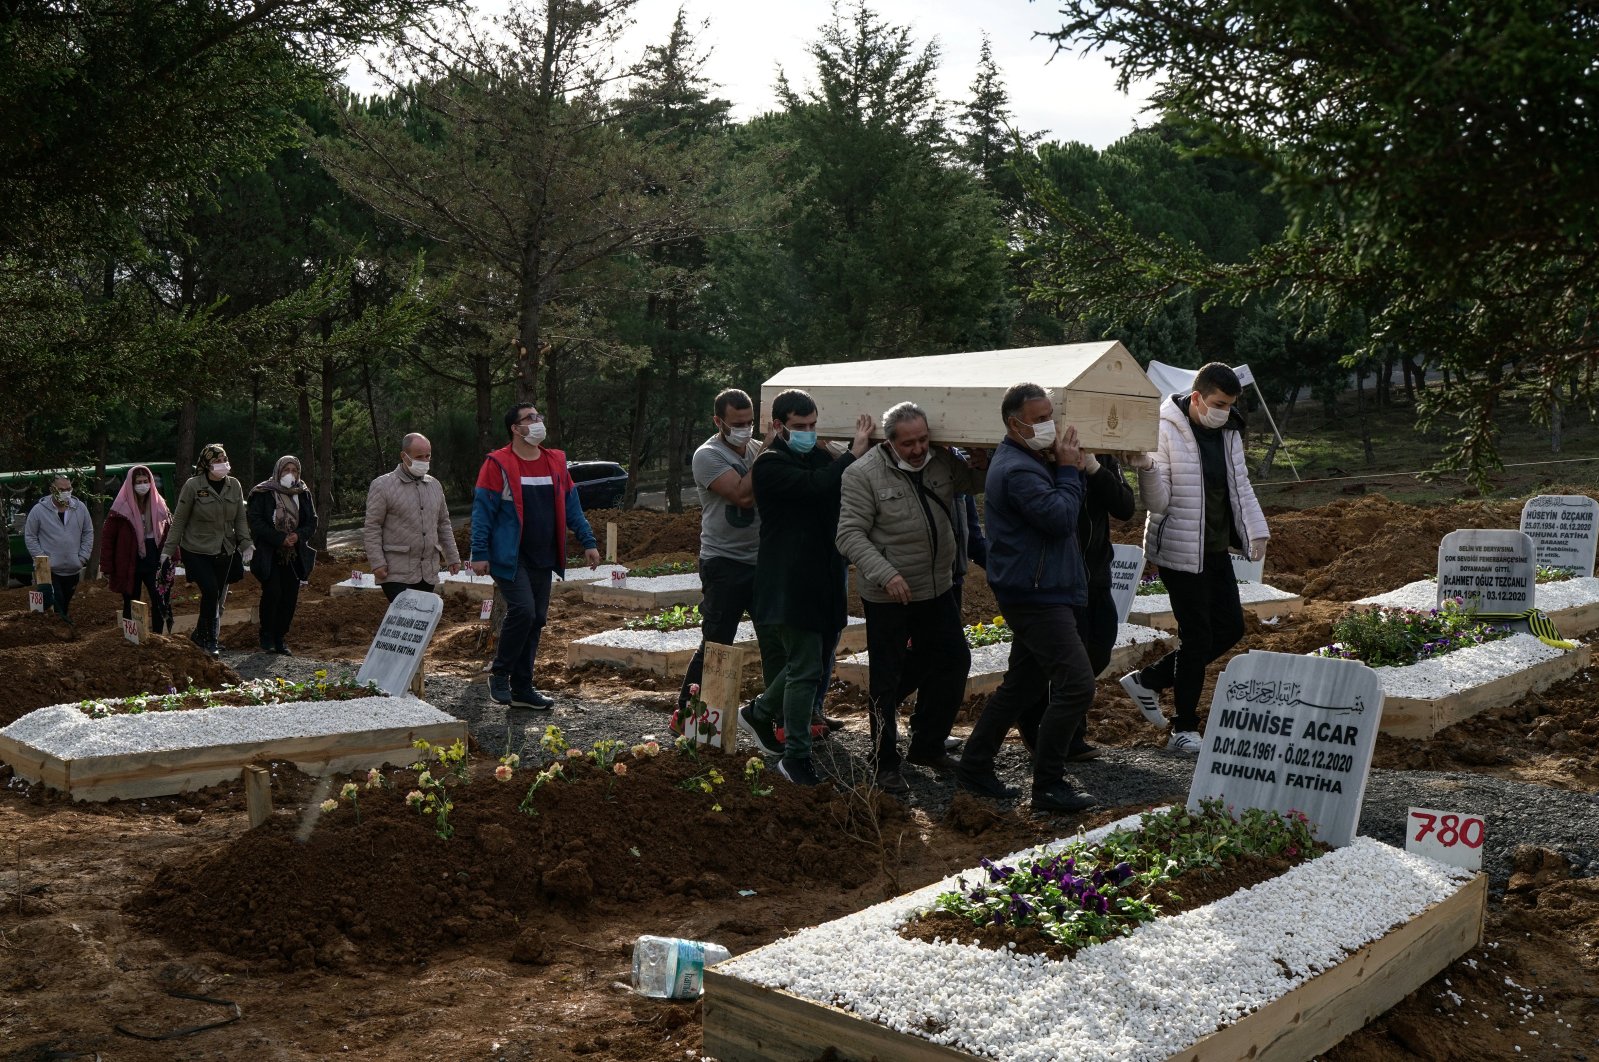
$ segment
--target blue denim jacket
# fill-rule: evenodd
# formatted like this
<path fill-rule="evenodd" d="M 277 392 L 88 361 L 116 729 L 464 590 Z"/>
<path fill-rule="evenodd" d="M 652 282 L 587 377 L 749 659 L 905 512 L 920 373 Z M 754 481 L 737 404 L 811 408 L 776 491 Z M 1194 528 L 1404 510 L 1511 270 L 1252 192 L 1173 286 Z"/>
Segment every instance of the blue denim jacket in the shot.
<path fill-rule="evenodd" d="M 985 507 L 988 550 L 986 577 L 998 603 L 1085 605 L 1087 581 L 1081 553 L 1076 540 L 1078 519 L 1085 492 L 1084 478 L 1080 470 L 1047 464 L 1007 436 L 993 454 L 987 474 Z"/>

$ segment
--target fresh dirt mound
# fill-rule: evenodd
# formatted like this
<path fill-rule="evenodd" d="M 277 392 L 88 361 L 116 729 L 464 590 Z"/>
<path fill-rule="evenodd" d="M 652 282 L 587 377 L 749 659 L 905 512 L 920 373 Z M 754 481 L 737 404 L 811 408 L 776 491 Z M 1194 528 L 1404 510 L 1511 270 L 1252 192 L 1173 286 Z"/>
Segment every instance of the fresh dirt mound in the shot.
<path fill-rule="evenodd" d="M 186 636 L 152 636 L 138 646 L 128 643 L 118 630 L 93 632 L 71 642 L 22 646 L 0 650 L 0 675 L 4 675 L 5 697 L 0 702 L 0 725 L 7 725 L 24 714 L 41 707 L 92 698 L 186 689 L 191 685 L 205 689 L 240 680 L 235 671 L 199 650 Z"/>
<path fill-rule="evenodd" d="M 432 822 L 402 803 L 414 776 L 399 771 L 392 790 L 361 790 L 361 823 L 348 803 L 316 819 L 307 839 L 297 839 L 298 824 L 282 817 L 190 862 L 165 868 L 133 906 L 150 932 L 186 947 L 218 950 L 287 968 L 422 960 L 447 941 L 471 940 L 487 950 L 509 952 L 524 927 L 569 924 L 575 912 L 655 899 L 663 894 L 717 901 L 736 900 L 738 891 L 809 882 L 851 889 L 873 879 L 877 862 L 852 837 L 847 797 L 778 783 L 771 795 L 756 797 L 741 777 L 742 761 L 724 758 L 696 760 L 667 751 L 652 759 L 629 759 L 627 776 L 617 777 L 584 762 L 574 769 L 575 782 L 547 782 L 535 795 L 536 816 L 517 810 L 534 775 L 520 770 L 509 784 L 483 777 L 455 790 L 451 839 L 437 837 Z M 711 794 L 682 788 L 682 782 L 715 764 L 727 779 Z M 888 800 L 880 813 L 890 821 L 907 819 L 902 806 Z"/>
<path fill-rule="evenodd" d="M 1468 528 L 1517 528 L 1523 501 L 1471 501 L 1445 506 L 1422 508 L 1393 502 L 1377 494 L 1298 511 L 1273 510 L 1268 513 L 1271 536 L 1264 579 L 1271 585 L 1310 597 L 1342 601 L 1383 593 L 1435 572 L 1438 541 L 1452 530 Z"/>
<path fill-rule="evenodd" d="M 53 612 L 39 613 L 25 611 L 0 614 L 0 650 L 31 646 L 64 644 L 76 640 L 79 636 L 72 627 L 59 620 Z"/>
<path fill-rule="evenodd" d="M 679 513 L 665 513 L 642 510 L 598 509 L 585 513 L 602 550 L 605 544 L 605 524 L 616 523 L 618 530 L 617 556 L 620 562 L 631 563 L 655 554 L 684 553 L 696 558 L 699 551 L 700 510 L 694 509 Z M 569 540 L 569 555 L 581 552 L 576 539 Z"/>

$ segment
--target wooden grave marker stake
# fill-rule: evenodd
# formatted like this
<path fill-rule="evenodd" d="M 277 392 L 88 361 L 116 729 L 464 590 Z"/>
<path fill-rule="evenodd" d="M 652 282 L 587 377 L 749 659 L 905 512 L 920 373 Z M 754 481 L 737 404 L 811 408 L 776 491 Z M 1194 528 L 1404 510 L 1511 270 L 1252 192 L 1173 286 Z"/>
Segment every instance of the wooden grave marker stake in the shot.
<path fill-rule="evenodd" d="M 51 584 L 51 565 L 48 555 L 39 555 L 34 557 L 34 585 L 43 586 Z"/>
<path fill-rule="evenodd" d="M 243 782 L 250 825 L 252 829 L 260 826 L 270 818 L 272 813 L 272 801 L 270 785 L 270 772 L 267 768 L 254 764 L 243 767 Z"/>
<path fill-rule="evenodd" d="M 419 659 L 416 671 L 409 686 L 410 691 L 417 699 L 424 699 L 424 676 L 426 665 L 426 648 L 424 648 Z"/>
<path fill-rule="evenodd" d="M 606 543 L 604 559 L 606 564 L 615 564 L 617 555 L 617 525 L 613 522 L 607 522 L 606 527 Z"/>
<path fill-rule="evenodd" d="M 738 731 L 735 714 L 738 710 L 740 687 L 744 664 L 745 648 L 706 641 L 704 645 L 703 668 L 700 697 L 710 715 L 709 728 L 705 731 L 696 731 L 696 738 L 731 755 L 737 752 Z"/>
<path fill-rule="evenodd" d="M 132 602 L 130 607 L 131 617 L 120 620 L 122 630 L 125 640 L 135 645 L 141 644 L 145 640 L 149 628 L 148 623 L 149 607 L 146 602 L 137 600 Z"/>

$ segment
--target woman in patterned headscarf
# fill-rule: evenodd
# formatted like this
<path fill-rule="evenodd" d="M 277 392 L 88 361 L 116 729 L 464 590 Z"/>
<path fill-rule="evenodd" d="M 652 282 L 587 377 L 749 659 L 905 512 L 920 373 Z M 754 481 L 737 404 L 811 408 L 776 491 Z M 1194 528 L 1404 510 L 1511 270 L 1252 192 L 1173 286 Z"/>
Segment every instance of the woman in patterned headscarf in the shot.
<path fill-rule="evenodd" d="M 123 619 L 132 618 L 131 603 L 140 596 L 141 588 L 148 592 L 151 602 L 150 633 L 160 633 L 171 628 L 169 605 L 157 587 L 161 562 L 160 551 L 169 531 L 170 512 L 156 485 L 153 474 L 147 466 L 136 465 L 128 470 L 123 484 L 112 505 L 103 527 L 101 567 L 111 590 L 123 595 Z"/>
<path fill-rule="evenodd" d="M 288 455 L 278 458 L 271 477 L 253 487 L 247 504 L 248 520 L 255 549 L 251 569 L 263 587 L 258 622 L 261 651 L 291 656 L 284 639 L 295 612 L 299 590 L 308 581 L 316 558 L 310 542 L 317 528 L 311 493 L 300 477 L 301 466 L 298 458 Z"/>
<path fill-rule="evenodd" d="M 231 467 L 225 448 L 217 442 L 203 448 L 194 474 L 182 487 L 167 539 L 162 548 L 162 558 L 170 558 L 181 548 L 186 577 L 201 590 L 200 610 L 191 640 L 215 657 L 222 648 L 218 641 L 221 602 L 233 558 L 251 545 L 242 484 L 229 474 Z"/>

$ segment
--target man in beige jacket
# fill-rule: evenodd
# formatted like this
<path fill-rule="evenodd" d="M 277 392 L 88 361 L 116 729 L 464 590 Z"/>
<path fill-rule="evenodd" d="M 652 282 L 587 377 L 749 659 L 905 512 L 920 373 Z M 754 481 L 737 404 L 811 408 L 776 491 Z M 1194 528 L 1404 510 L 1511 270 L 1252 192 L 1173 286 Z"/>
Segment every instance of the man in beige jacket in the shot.
<path fill-rule="evenodd" d="M 419 433 L 409 433 L 402 440 L 401 460 L 396 469 L 375 479 L 369 488 L 364 525 L 364 548 L 374 576 L 391 602 L 407 588 L 433 592 L 436 576 L 446 565 L 451 574 L 459 573 L 461 564 L 442 487 L 438 480 L 428 474 L 431 462 L 431 443 Z"/>
<path fill-rule="evenodd" d="M 953 506 L 956 494 L 983 492 L 985 475 L 942 447 L 931 446 L 927 418 L 922 408 L 906 401 L 885 412 L 881 422 L 886 442 L 874 447 L 844 472 L 836 546 L 855 567 L 867 625 L 870 711 L 876 784 L 889 793 L 908 792 L 897 744 L 897 710 L 905 674 L 918 675 L 919 692 L 906 762 L 942 770 L 953 770 L 957 762 L 945 752 L 945 742 L 963 699 L 970 657 L 952 577 L 958 524 L 966 514 Z M 974 456 L 975 463 L 986 467 L 986 454 Z"/>

